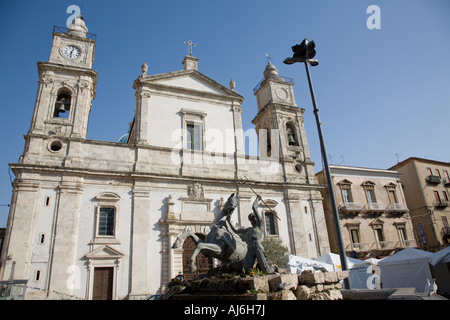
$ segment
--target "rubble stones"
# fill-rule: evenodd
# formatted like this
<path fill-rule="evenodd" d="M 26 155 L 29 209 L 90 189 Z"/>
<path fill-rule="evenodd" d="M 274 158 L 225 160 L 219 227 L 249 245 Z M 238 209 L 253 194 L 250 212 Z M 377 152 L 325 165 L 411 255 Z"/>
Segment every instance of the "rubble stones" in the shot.
<path fill-rule="evenodd" d="M 341 287 L 340 281 L 349 277 L 348 271 L 316 273 L 312 271 L 304 271 L 301 275 L 291 274 L 277 274 L 265 276 L 243 277 L 239 276 L 229 277 L 210 277 L 190 281 L 187 289 L 180 293 L 170 297 L 170 299 L 177 299 L 177 295 L 183 295 L 185 299 L 187 294 L 200 300 L 203 295 L 206 298 L 212 295 L 230 296 L 232 295 L 237 298 L 245 296 L 254 295 L 258 299 L 303 300 L 342 300 Z"/>

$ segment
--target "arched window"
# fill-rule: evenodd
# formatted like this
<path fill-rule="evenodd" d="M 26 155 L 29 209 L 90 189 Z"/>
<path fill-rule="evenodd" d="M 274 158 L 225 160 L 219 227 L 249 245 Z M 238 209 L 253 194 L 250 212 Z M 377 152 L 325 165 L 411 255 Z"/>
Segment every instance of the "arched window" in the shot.
<path fill-rule="evenodd" d="M 53 114 L 53 117 L 60 118 L 68 118 L 71 105 L 71 96 L 70 92 L 66 89 L 62 89 L 58 91 L 58 92 L 56 101 Z"/>
<path fill-rule="evenodd" d="M 287 123 L 286 126 L 286 131 L 287 135 L 288 143 L 290 146 L 298 146 L 298 139 L 296 133 L 295 127 L 293 124 L 289 123 Z"/>

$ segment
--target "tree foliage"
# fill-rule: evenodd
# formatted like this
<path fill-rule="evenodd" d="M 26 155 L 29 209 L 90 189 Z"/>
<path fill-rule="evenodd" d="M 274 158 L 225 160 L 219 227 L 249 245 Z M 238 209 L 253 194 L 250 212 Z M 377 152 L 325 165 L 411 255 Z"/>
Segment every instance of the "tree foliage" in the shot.
<path fill-rule="evenodd" d="M 275 264 L 281 268 L 285 268 L 288 261 L 288 258 L 290 253 L 287 247 L 282 242 L 281 238 L 277 237 L 265 237 L 262 243 L 268 260 L 273 264 Z"/>

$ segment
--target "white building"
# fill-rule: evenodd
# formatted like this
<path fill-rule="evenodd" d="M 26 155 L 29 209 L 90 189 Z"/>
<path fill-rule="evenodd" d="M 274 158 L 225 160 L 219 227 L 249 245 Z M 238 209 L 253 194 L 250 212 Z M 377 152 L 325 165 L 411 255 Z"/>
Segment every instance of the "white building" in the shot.
<path fill-rule="evenodd" d="M 303 123 L 303 110 L 296 106 L 293 93 L 293 84 L 278 76 L 276 69 L 270 62 L 264 72 L 264 79 L 256 89 L 258 112 L 254 120 L 261 143 L 261 157 L 245 156 L 241 115 L 243 97 L 234 91 L 233 83 L 227 88 L 198 71 L 198 59 L 191 55 L 184 57 L 183 70 L 147 76 L 147 65 L 142 65 L 142 73 L 132 86 L 136 91 L 136 113 L 128 138 L 121 142 L 111 142 L 87 140 L 89 114 L 96 94 L 97 72 L 91 68 L 94 60 L 95 40 L 88 34 L 83 18 L 77 18 L 67 31 L 53 32 L 53 42 L 49 62 L 38 62 L 39 86 L 30 129 L 26 135 L 24 151 L 18 162 L 10 165 L 16 177 L 1 263 L 0 280 L 28 279 L 27 298 L 140 299 L 159 291 L 177 274 L 186 272 L 192 241 L 187 239 L 182 249 L 171 250 L 171 245 L 179 234 L 188 228 L 204 238 L 215 216 L 231 193 L 239 193 L 240 203 L 232 219 L 239 226 L 249 226 L 247 218 L 255 196 L 248 185 L 259 193 L 281 220 L 276 219 L 266 207 L 261 207 L 264 217 L 267 236 L 280 237 L 293 254 L 312 259 L 330 251 L 319 185 L 314 174 Z M 199 268 L 208 269 L 215 261 L 203 258 Z M 245 176 L 249 185 L 241 184 Z"/>

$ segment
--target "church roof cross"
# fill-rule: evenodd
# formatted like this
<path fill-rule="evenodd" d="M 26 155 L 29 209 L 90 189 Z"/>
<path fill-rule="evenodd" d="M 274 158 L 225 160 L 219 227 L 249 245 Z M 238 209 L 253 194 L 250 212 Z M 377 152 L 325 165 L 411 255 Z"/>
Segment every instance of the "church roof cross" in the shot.
<path fill-rule="evenodd" d="M 192 55 L 192 47 L 196 47 L 196 44 L 195 44 L 190 40 L 183 43 L 188 46 L 188 54 L 191 55 Z"/>

